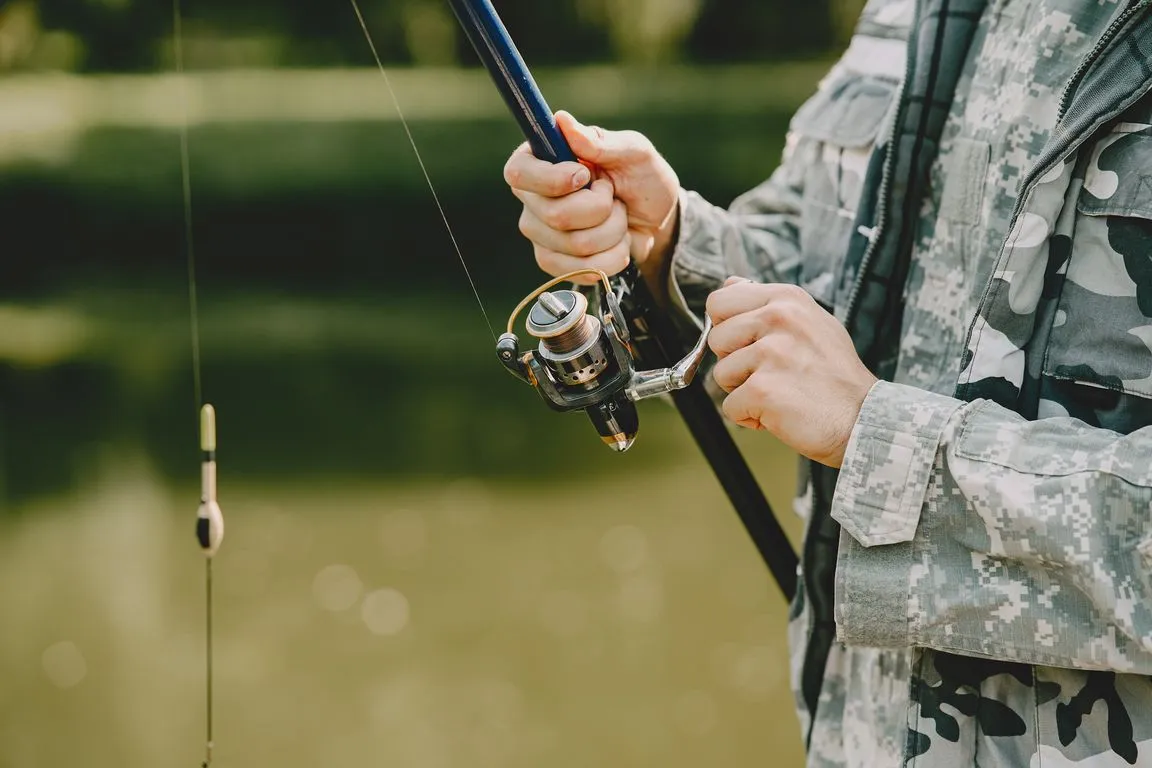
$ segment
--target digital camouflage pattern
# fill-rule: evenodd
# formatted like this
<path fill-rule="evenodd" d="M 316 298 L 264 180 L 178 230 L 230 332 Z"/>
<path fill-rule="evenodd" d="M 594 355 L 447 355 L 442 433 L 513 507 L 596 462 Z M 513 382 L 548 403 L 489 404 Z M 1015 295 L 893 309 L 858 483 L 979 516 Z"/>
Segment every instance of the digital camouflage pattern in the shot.
<path fill-rule="evenodd" d="M 687 309 L 700 314 L 705 296 L 730 274 L 801 284 L 848 325 L 866 361 L 882 378 L 864 404 L 838 477 L 816 466 L 797 505 L 808 517 L 801 589 L 791 608 L 792 679 L 811 766 L 1152 766 L 1152 95 L 1152 13 L 1144 0 L 870 0 L 849 49 L 793 120 L 783 161 L 772 177 L 724 210 L 684 191 L 672 280 Z M 836 642 L 821 641 L 827 603 L 834 610 Z M 834 556 L 834 582 L 814 576 Z"/>

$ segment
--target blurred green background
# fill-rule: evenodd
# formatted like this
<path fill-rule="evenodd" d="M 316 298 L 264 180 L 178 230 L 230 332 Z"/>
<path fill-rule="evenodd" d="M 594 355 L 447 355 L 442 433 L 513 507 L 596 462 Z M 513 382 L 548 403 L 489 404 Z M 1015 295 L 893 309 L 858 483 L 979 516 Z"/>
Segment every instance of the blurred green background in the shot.
<path fill-rule="evenodd" d="M 185 0 L 183 18 L 187 103 L 174 72 L 171 5 L 143 0 L 0 0 L 0 706 L 0 766 L 198 766 L 203 738 L 203 562 L 192 535 L 199 476 L 178 132 L 187 112 L 204 395 L 219 411 L 221 501 L 229 532 L 216 562 L 217 766 L 689 766 L 800 765 L 802 751 L 787 682 L 783 602 L 671 406 L 645 402 L 639 443 L 623 458 L 607 452 L 582 417 L 556 415 L 496 364 L 490 335 L 349 5 L 337 0 Z M 720 205 L 763 179 L 778 162 L 788 119 L 847 40 L 860 0 L 502 0 L 496 4 L 552 105 L 604 126 L 643 130 L 669 158 L 685 183 Z M 440 0 L 363 0 L 363 11 L 494 326 L 542 279 L 516 226 L 519 207 L 500 179 L 503 162 L 521 137 Z M 794 538 L 792 456 L 764 435 L 737 435 Z"/>

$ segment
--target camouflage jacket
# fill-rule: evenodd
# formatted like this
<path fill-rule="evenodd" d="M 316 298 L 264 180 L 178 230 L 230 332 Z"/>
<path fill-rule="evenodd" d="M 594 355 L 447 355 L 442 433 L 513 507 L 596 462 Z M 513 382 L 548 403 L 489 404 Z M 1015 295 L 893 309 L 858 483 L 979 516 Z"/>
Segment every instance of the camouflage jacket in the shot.
<path fill-rule="evenodd" d="M 1149 0 L 870 0 L 847 51 L 792 121 L 783 161 L 769 179 L 722 209 L 685 190 L 672 273 L 674 292 L 698 316 L 707 293 L 729 274 L 797 283 L 846 323 L 865 362 L 882 378 L 865 400 L 840 472 L 810 465 L 798 507 L 807 517 L 800 590 L 791 607 L 792 678 L 810 766 L 1152 766 L 1152 181 L 1152 12 Z"/>

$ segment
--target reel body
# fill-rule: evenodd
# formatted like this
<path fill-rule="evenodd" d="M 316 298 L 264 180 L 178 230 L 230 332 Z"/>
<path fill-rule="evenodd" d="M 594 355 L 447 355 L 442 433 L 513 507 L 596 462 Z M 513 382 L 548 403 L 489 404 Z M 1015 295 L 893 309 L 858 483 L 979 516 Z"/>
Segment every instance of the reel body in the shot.
<path fill-rule="evenodd" d="M 585 270 L 558 277 L 537 289 L 520 303 L 509 319 L 508 329 L 497 341 L 497 353 L 502 364 L 518 378 L 534 387 L 548 406 L 559 412 L 584 410 L 607 446 L 620 453 L 632 446 L 640 427 L 635 402 L 643 398 L 664 394 L 690 385 L 703 359 L 711 323 L 707 319 L 702 336 L 687 356 L 673 367 L 638 372 L 627 323 L 619 301 L 605 273 L 595 270 Z M 584 274 L 595 274 L 601 279 L 594 312 L 585 293 L 575 290 L 550 290 L 558 284 Z M 538 343 L 535 349 L 521 353 L 520 342 L 513 329 L 517 316 L 530 304 L 525 329 Z"/>

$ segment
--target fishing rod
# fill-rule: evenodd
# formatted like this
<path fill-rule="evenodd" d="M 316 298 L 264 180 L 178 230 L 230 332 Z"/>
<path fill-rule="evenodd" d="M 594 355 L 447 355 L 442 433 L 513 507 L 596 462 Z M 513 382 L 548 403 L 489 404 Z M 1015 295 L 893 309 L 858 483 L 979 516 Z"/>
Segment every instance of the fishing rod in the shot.
<path fill-rule="evenodd" d="M 705 342 L 712 323 L 706 316 L 701 337 L 691 346 L 682 339 L 669 316 L 659 308 L 633 261 L 613 279 L 594 269 L 557 277 L 531 293 L 515 310 L 496 346 L 500 362 L 513 374 L 534 387 L 549 407 L 558 411 L 585 411 L 608 447 L 622 453 L 631 446 L 640 428 L 635 402 L 658 394 L 668 394 L 720 483 L 784 596 L 790 601 L 796 590 L 798 559 L 760 487 L 700 379 L 695 376 L 707 351 Z M 537 158 L 555 163 L 578 160 L 557 125 L 552 112 L 490 0 L 448 0 L 458 20 Z M 561 282 L 586 273 L 597 277 L 598 287 L 592 300 L 579 290 L 554 290 Z M 528 309 L 527 333 L 539 342 L 536 349 L 522 353 L 513 326 L 523 309 Z M 641 371 L 637 363 L 652 367 Z"/>

